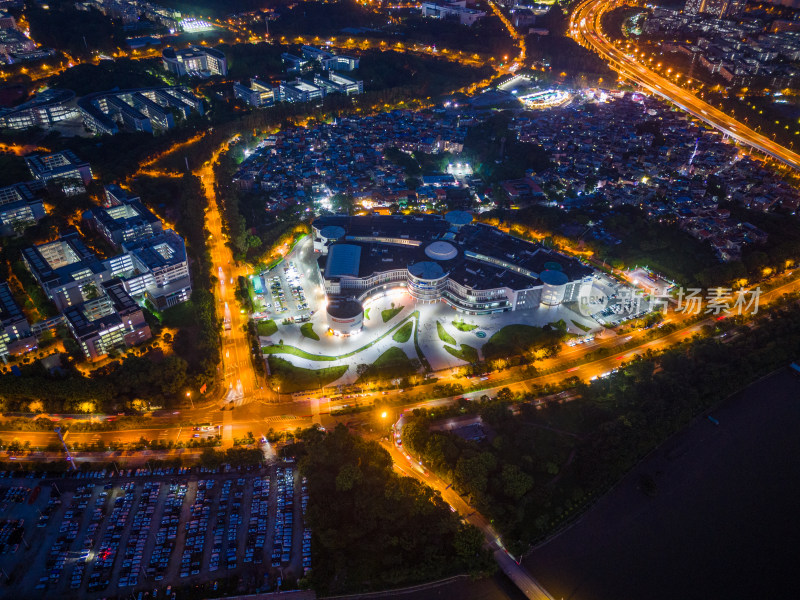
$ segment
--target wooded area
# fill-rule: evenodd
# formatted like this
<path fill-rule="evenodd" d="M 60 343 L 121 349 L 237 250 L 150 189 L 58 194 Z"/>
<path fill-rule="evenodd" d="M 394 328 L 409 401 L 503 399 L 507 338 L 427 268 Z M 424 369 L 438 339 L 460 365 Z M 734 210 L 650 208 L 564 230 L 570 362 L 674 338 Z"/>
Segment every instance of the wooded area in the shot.
<path fill-rule="evenodd" d="M 462 524 L 437 493 L 413 479 L 399 476 L 393 471 L 390 456 L 377 442 L 364 440 L 349 433 L 342 424 L 328 434 L 314 428 L 304 431 L 291 451 L 300 458 L 299 470 L 308 480 L 309 499 L 306 520 L 312 531 L 312 559 L 315 566 L 310 575 L 310 583 L 319 594 L 347 593 L 397 587 L 441 578 L 458 573 L 484 574 L 494 569 L 491 557 L 483 547 L 483 536 L 474 526 Z"/>

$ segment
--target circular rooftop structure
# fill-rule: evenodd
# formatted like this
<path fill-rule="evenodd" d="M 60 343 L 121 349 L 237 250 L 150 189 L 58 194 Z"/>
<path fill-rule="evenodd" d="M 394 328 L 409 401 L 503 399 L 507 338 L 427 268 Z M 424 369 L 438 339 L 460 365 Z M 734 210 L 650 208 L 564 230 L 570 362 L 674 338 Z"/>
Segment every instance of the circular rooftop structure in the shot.
<path fill-rule="evenodd" d="M 320 230 L 320 235 L 324 238 L 330 240 L 337 240 L 343 238 L 346 232 L 344 228 L 339 226 L 333 225 L 328 226 L 324 227 Z"/>
<path fill-rule="evenodd" d="M 465 211 L 457 210 L 446 213 L 445 218 L 448 223 L 454 226 L 459 227 L 470 224 L 473 220 L 473 216 L 469 212 Z"/>
<path fill-rule="evenodd" d="M 419 279 L 430 280 L 434 280 L 439 279 L 445 276 L 445 271 L 439 264 L 431 261 L 423 261 L 414 264 L 407 268 L 411 275 Z"/>
<path fill-rule="evenodd" d="M 457 249 L 451 243 L 443 241 L 435 241 L 427 246 L 425 249 L 426 256 L 437 261 L 443 261 L 450 260 L 456 257 L 458 253 Z"/>
<path fill-rule="evenodd" d="M 351 300 L 337 300 L 328 303 L 326 310 L 327 314 L 337 320 L 348 319 L 352 319 L 361 315 L 363 309 L 361 303 L 355 300 Z"/>
<path fill-rule="evenodd" d="M 539 276 L 540 280 L 545 284 L 553 286 L 562 286 L 568 283 L 569 279 L 566 274 L 559 270 L 546 270 L 541 272 Z"/>

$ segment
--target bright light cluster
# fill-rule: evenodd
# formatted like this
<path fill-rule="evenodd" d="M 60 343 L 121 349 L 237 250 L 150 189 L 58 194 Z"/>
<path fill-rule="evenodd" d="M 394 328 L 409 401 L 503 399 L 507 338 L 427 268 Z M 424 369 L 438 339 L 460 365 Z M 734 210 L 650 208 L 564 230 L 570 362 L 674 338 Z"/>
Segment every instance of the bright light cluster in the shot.
<path fill-rule="evenodd" d="M 214 25 L 204 20 L 200 19 L 190 18 L 185 19 L 181 20 L 181 27 L 183 31 L 190 32 L 198 32 L 207 31 L 213 29 Z"/>

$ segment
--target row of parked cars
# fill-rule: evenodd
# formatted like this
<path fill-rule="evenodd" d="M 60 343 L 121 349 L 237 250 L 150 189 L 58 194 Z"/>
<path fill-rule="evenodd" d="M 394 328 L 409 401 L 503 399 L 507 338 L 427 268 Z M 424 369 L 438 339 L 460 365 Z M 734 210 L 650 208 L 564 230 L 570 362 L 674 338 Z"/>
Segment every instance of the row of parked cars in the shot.
<path fill-rule="evenodd" d="M 127 541 L 117 587 L 136 587 L 139 582 L 139 575 L 143 568 L 143 555 L 152 523 L 162 483 L 149 481 L 144 484 L 140 501 L 132 520 L 129 536 Z"/>
<path fill-rule="evenodd" d="M 305 575 L 311 570 L 311 530 L 306 526 L 303 533 L 302 552 L 302 563 L 304 575 Z M 301 483 L 301 502 L 302 514 L 305 520 L 309 497 L 307 489 L 307 478 L 303 476 Z"/>
<path fill-rule="evenodd" d="M 294 482 L 294 473 L 291 467 L 282 468 L 278 467 L 276 473 L 277 477 L 277 508 L 274 529 L 273 551 L 271 557 L 271 566 L 277 567 L 290 562 L 293 537 L 294 516 L 293 512 Z"/>
<path fill-rule="evenodd" d="M 170 483 L 159 526 L 155 534 L 155 544 L 146 571 L 148 577 L 152 577 L 155 582 L 163 580 L 169 565 L 170 557 L 175 548 L 182 507 L 188 488 L 187 483 Z"/>
<path fill-rule="evenodd" d="M 180 572 L 181 578 L 199 574 L 201 569 L 201 563 L 205 546 L 205 536 L 208 529 L 211 510 L 211 499 L 207 494 L 214 488 L 215 480 L 199 480 L 195 499 L 189 510 L 189 519 L 185 525 L 185 531 L 184 548 L 181 559 Z"/>
<path fill-rule="evenodd" d="M 252 479 L 252 491 L 250 515 L 243 563 L 261 564 L 263 560 L 263 554 L 266 541 L 269 513 L 270 479 L 266 477 L 256 477 Z"/>
<path fill-rule="evenodd" d="M 274 276 L 268 279 L 272 301 L 266 304 L 266 308 L 271 312 L 275 314 L 281 314 L 288 311 L 286 304 L 285 294 L 282 288 L 280 277 Z"/>
<path fill-rule="evenodd" d="M 105 530 L 101 538 L 99 547 L 94 558 L 94 567 L 89 584 L 96 582 L 92 587 L 103 589 L 108 585 L 119 548 L 121 539 L 127 527 L 131 511 L 136 497 L 134 482 L 128 482 L 121 485 L 122 494 L 114 499 L 113 507 L 107 521 Z"/>
<path fill-rule="evenodd" d="M 56 539 L 50 547 L 45 560 L 46 573 L 41 576 L 34 589 L 43 590 L 57 586 L 62 575 L 70 547 L 77 537 L 82 511 L 78 508 L 81 504 L 85 510 L 86 504 L 91 497 L 93 486 L 79 486 L 76 490 L 74 495 L 62 518 Z M 53 506 L 58 506 L 61 502 L 59 495 L 51 495 L 48 505 L 52 502 Z"/>
<path fill-rule="evenodd" d="M 300 284 L 300 277 L 294 264 L 291 260 L 288 267 L 284 267 L 284 271 L 287 282 L 290 286 L 291 292 L 297 306 L 298 310 L 304 310 L 308 309 L 308 304 L 302 287 Z"/>
<path fill-rule="evenodd" d="M 21 532 L 24 531 L 24 519 L 5 519 L 0 522 L 0 554 L 4 554 L 8 552 L 16 552 L 19 546 L 19 538 L 21 538 Z"/>

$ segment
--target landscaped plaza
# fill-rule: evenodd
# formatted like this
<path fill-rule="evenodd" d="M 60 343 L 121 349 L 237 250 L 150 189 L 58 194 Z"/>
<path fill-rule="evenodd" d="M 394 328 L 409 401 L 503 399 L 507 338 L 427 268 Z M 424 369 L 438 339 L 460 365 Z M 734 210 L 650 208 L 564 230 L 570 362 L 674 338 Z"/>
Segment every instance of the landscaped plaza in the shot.
<path fill-rule="evenodd" d="M 454 233 L 443 218 L 431 215 L 423 222 L 416 218 L 413 224 L 420 241 L 404 235 L 398 217 L 324 217 L 316 220 L 312 236 L 302 239 L 282 262 L 254 278 L 255 302 L 260 308 L 257 330 L 275 393 L 323 392 L 326 387 L 380 382 L 397 386 L 441 372 L 457 373 L 463 367 L 530 352 L 532 358 L 546 356 L 546 348 L 591 340 L 597 335 L 614 335 L 605 325 L 642 316 L 649 311 L 647 302 L 634 313 L 623 301 L 632 288 L 567 256 L 515 238 L 518 267 L 492 256 L 487 244 L 476 253 L 458 240 L 474 241 L 501 234 L 505 241 L 513 239 L 485 225 L 470 225 Z M 476 281 L 469 288 L 473 294 L 491 293 L 492 303 L 471 305 L 469 311 L 459 304 L 460 296 L 450 295 L 446 276 L 457 278 L 459 271 Z M 371 219 L 369 227 L 396 227 L 398 239 L 377 236 L 367 239 L 356 227 L 365 227 L 365 219 Z M 430 229 L 441 226 L 452 243 L 426 239 Z M 344 228 L 329 222 L 340 222 L 352 228 L 353 235 L 345 236 Z M 489 292 L 476 290 L 478 284 L 487 285 L 499 286 Z M 380 256 L 379 262 L 370 265 L 370 256 Z M 418 254 L 434 260 L 415 261 Z"/>

